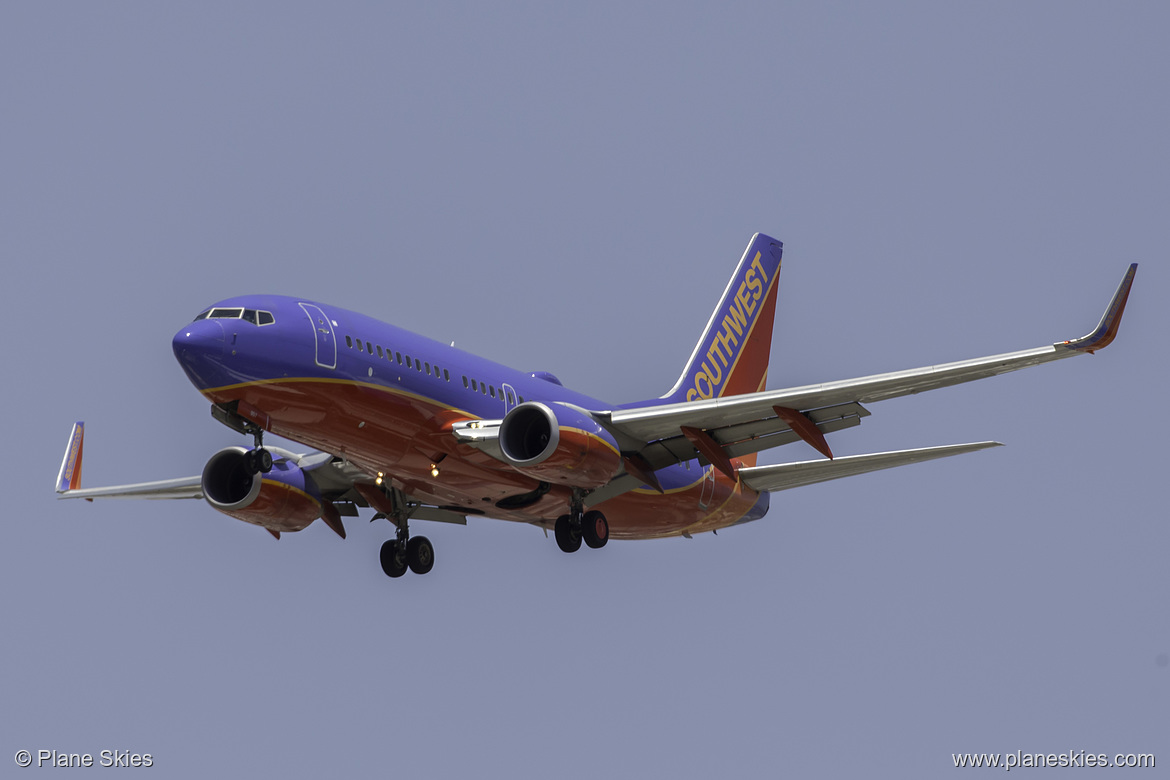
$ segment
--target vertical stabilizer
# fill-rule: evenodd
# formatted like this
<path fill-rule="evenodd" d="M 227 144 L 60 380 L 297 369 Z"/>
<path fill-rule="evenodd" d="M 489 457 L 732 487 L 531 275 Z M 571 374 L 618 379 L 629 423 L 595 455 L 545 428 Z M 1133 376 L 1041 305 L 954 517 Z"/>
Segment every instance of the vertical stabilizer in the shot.
<path fill-rule="evenodd" d="M 782 242 L 757 232 L 748 246 L 677 383 L 664 398 L 669 402 L 693 401 L 760 391 L 766 384 L 777 295 L 777 281 L 781 264 Z"/>

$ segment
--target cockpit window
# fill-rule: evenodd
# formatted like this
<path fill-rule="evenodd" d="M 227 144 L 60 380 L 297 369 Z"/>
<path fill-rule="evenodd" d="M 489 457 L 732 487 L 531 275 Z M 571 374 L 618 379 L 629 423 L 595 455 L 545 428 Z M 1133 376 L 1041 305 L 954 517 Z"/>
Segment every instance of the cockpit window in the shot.
<path fill-rule="evenodd" d="M 239 308 L 216 308 L 211 310 L 209 317 L 214 318 L 238 319 L 242 317 L 243 309 Z"/>
<path fill-rule="evenodd" d="M 262 326 L 275 323 L 275 318 L 271 312 L 239 308 L 213 308 L 198 315 L 195 319 L 196 321 L 208 318 L 223 319 L 242 319 L 253 324 Z"/>

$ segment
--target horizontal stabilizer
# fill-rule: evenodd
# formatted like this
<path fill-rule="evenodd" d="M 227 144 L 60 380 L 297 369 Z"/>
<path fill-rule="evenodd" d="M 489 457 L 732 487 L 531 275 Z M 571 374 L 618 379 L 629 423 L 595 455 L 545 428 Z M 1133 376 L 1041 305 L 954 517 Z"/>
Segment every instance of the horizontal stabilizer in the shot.
<path fill-rule="evenodd" d="M 774 492 L 879 470 L 972 452 L 1002 445 L 997 442 L 982 442 L 840 457 L 833 460 L 817 460 L 769 466 L 760 466 L 740 469 L 739 474 L 745 485 L 759 492 Z"/>

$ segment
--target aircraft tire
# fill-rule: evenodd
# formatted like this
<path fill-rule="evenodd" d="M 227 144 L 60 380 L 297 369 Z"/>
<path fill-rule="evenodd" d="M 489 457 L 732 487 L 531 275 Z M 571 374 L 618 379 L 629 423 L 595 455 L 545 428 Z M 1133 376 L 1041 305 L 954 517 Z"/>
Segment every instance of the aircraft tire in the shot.
<path fill-rule="evenodd" d="M 570 515 L 563 515 L 557 518 L 554 529 L 554 533 L 558 546 L 563 552 L 570 553 L 576 552 L 580 548 L 582 539 L 581 533 L 579 528 L 575 528 Z"/>
<path fill-rule="evenodd" d="M 426 537 L 418 536 L 411 538 L 407 544 L 406 559 L 410 570 L 419 575 L 426 574 L 434 567 L 434 549 L 430 541 Z"/>
<path fill-rule="evenodd" d="M 389 540 L 383 544 L 380 553 L 380 561 L 382 569 L 387 576 L 393 578 L 401 577 L 406 573 L 408 566 L 406 555 L 401 553 L 397 540 Z"/>
<path fill-rule="evenodd" d="M 590 510 L 584 514 L 582 521 L 582 528 L 581 535 L 586 545 L 593 549 L 598 549 L 604 547 L 608 541 L 609 535 L 609 528 L 607 520 L 602 512 L 595 510 Z"/>

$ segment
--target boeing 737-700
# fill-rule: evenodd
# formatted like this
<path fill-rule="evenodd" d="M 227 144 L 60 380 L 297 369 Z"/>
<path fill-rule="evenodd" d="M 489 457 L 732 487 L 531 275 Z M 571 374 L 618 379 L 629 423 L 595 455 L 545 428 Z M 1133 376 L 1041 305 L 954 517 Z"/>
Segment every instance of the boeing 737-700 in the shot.
<path fill-rule="evenodd" d="M 1097 327 L 1087 336 L 1034 349 L 841 381 L 775 390 L 765 390 L 783 245 L 760 233 L 753 237 L 673 389 L 657 399 L 614 405 L 571 391 L 549 372 L 521 372 L 346 309 L 294 297 L 255 295 L 226 299 L 203 310 L 172 338 L 175 357 L 220 422 L 253 439 L 251 447 L 231 446 L 212 454 L 199 476 L 104 488 L 81 488 L 84 423 L 75 423 L 55 485 L 59 498 L 203 499 L 222 513 L 267 529 L 274 536 L 301 530 L 319 518 L 344 539 L 343 519 L 367 507 L 393 524 L 397 533 L 381 547 L 381 566 L 390 577 L 431 571 L 435 551 L 426 537 L 410 535 L 413 520 L 465 523 L 468 516 L 487 516 L 551 529 L 561 551 L 603 547 L 609 540 L 688 536 L 758 520 L 768 511 L 770 492 L 998 446 L 989 441 L 834 458 L 825 435 L 860 424 L 874 402 L 953 385 L 1102 349 L 1114 340 L 1137 267 L 1131 264 Z M 779 465 L 756 465 L 759 452 L 803 440 L 824 457 Z M 267 432 L 314 449 L 304 455 L 263 445 Z"/>

